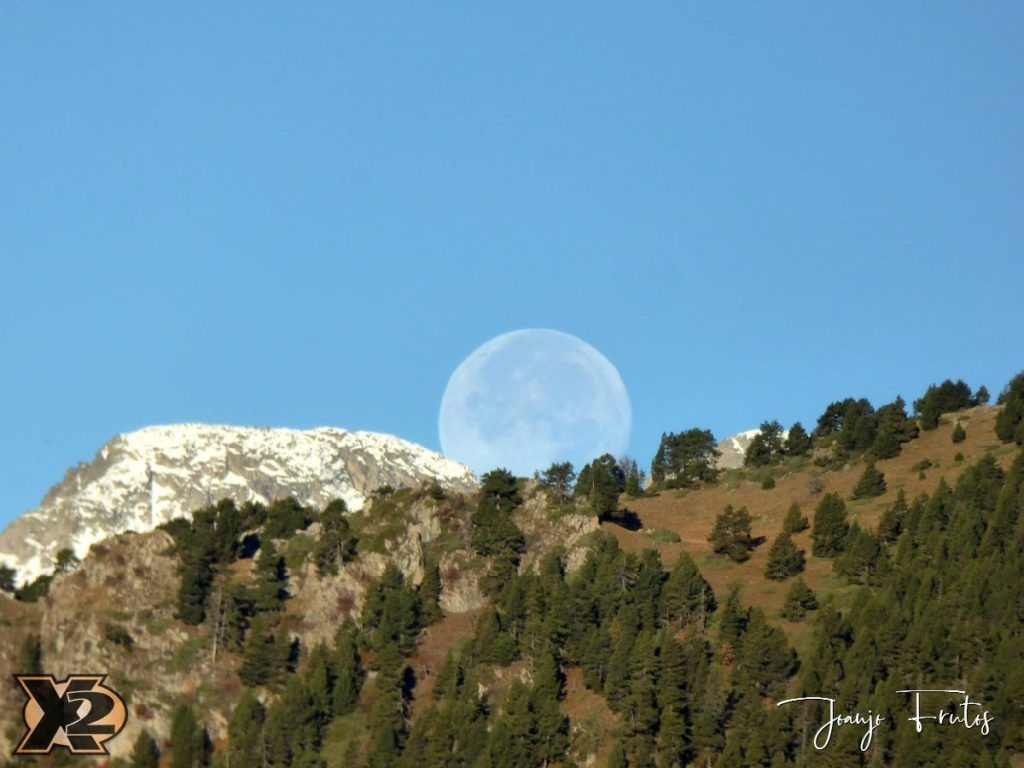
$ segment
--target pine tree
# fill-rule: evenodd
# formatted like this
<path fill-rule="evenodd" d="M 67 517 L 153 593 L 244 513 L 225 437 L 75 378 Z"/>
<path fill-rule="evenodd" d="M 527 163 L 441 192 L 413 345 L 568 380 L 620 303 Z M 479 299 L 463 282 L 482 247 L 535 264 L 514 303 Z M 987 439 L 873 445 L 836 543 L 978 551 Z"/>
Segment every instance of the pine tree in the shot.
<path fill-rule="evenodd" d="M 884 474 L 878 470 L 873 462 L 869 462 L 865 467 L 864 471 L 854 488 L 853 495 L 853 499 L 859 499 L 872 498 L 881 495 L 885 492 L 886 486 Z"/>
<path fill-rule="evenodd" d="M 795 621 L 803 619 L 807 611 L 817 609 L 817 598 L 801 577 L 795 580 L 788 591 L 782 609 L 782 616 L 787 619 Z"/>
<path fill-rule="evenodd" d="M 435 561 L 426 567 L 423 579 L 418 589 L 420 598 L 422 624 L 428 625 L 433 623 L 442 617 L 443 612 L 440 606 L 440 599 L 442 587 L 439 565 Z"/>
<path fill-rule="evenodd" d="M 283 558 L 278 554 L 272 541 L 267 540 L 261 543 L 260 551 L 255 563 L 253 574 L 253 582 L 251 590 L 255 610 L 261 612 L 271 612 L 283 610 L 283 601 L 286 596 L 284 589 L 286 577 Z"/>
<path fill-rule="evenodd" d="M 335 716 L 343 716 L 353 711 L 356 707 L 365 675 L 356 637 L 357 631 L 351 621 L 347 620 L 337 632 L 333 657 L 333 670 L 334 685 L 332 695 L 332 709 Z"/>
<path fill-rule="evenodd" d="M 831 557 L 841 551 L 848 531 L 845 503 L 837 493 L 831 492 L 824 496 L 817 506 L 814 517 L 812 532 L 812 552 L 817 557 Z"/>
<path fill-rule="evenodd" d="M 810 436 L 801 423 L 798 421 L 791 426 L 783 445 L 783 453 L 788 456 L 805 456 L 810 452 L 812 441 Z"/>
<path fill-rule="evenodd" d="M 228 724 L 228 763 L 234 766 L 256 766 L 262 764 L 262 734 L 266 711 L 253 690 L 245 689 L 236 703 Z"/>
<path fill-rule="evenodd" d="M 492 605 L 484 608 L 477 620 L 474 643 L 474 656 L 478 661 L 505 666 L 515 659 L 517 652 L 515 641 L 508 633 L 503 630 L 499 614 Z"/>
<path fill-rule="evenodd" d="M 797 502 L 793 502 L 791 505 L 783 522 L 783 531 L 790 534 L 794 534 L 806 530 L 809 526 L 809 522 L 807 518 L 803 513 L 800 506 Z"/>
<path fill-rule="evenodd" d="M 957 421 L 951 435 L 951 439 L 954 444 L 962 443 L 966 438 L 966 432 L 960 421 Z"/>
<path fill-rule="evenodd" d="M 547 488 L 553 492 L 557 501 L 564 502 L 569 499 L 576 476 L 576 473 L 571 462 L 553 462 L 540 476 L 541 481 Z"/>
<path fill-rule="evenodd" d="M 735 644 L 743 634 L 749 620 L 749 612 L 743 608 L 739 597 L 740 589 L 738 583 L 732 583 L 721 613 L 719 628 L 719 638 L 722 643 Z"/>
<path fill-rule="evenodd" d="M 477 509 L 473 519 L 473 545 L 479 554 L 504 558 L 516 564 L 525 547 L 525 540 L 510 515 L 522 502 L 516 479 L 507 469 L 496 469 L 482 476 Z"/>
<path fill-rule="evenodd" d="M 987 405 L 990 399 L 990 393 L 985 385 L 982 385 L 976 390 L 974 399 L 977 404 L 982 406 Z"/>
<path fill-rule="evenodd" d="M 796 669 L 796 654 L 787 644 L 784 633 L 777 628 L 769 624 L 763 612 L 756 608 L 750 611 L 747 625 L 741 638 L 736 656 L 737 668 L 737 676 L 763 695 L 777 694 L 783 688 L 786 679 Z"/>
<path fill-rule="evenodd" d="M 751 518 L 745 506 L 735 510 L 732 505 L 727 505 L 724 511 L 716 517 L 715 525 L 709 537 L 709 541 L 716 553 L 725 554 L 736 562 L 743 562 L 749 558 L 749 551 L 753 546 L 753 539 L 751 535 Z"/>
<path fill-rule="evenodd" d="M 898 492 L 896 501 L 887 507 L 879 521 L 877 532 L 880 541 L 884 543 L 895 541 L 899 534 L 902 526 L 902 521 L 908 510 L 905 493 L 902 489 Z"/>
<path fill-rule="evenodd" d="M 215 517 L 211 542 L 211 548 L 214 554 L 214 560 L 219 563 L 229 563 L 235 561 L 241 549 L 240 537 L 245 530 L 242 515 L 236 506 L 234 501 L 230 499 L 223 499 L 214 506 L 214 513 Z"/>
<path fill-rule="evenodd" d="M 333 713 L 332 696 L 335 683 L 333 657 L 322 642 L 316 645 L 310 654 L 304 675 L 304 681 L 312 709 L 317 722 L 318 729 L 322 729 L 332 717 Z"/>
<path fill-rule="evenodd" d="M 640 467 L 636 460 L 628 456 L 623 456 L 618 459 L 618 464 L 624 478 L 624 491 L 630 498 L 639 498 L 645 495 L 643 487 L 646 477 L 646 473 Z"/>
<path fill-rule="evenodd" d="M 75 554 L 73 549 L 69 548 L 63 548 L 56 554 L 55 569 L 55 573 L 68 573 L 76 569 L 80 564 L 80 560 Z"/>
<path fill-rule="evenodd" d="M 783 426 L 777 421 L 766 421 L 761 424 L 759 432 L 755 435 L 748 446 L 744 460 L 745 466 L 752 467 L 767 466 L 776 462 L 781 458 L 783 447 Z"/>
<path fill-rule="evenodd" d="M 692 620 L 697 620 L 702 628 L 706 625 L 708 615 L 715 609 L 714 594 L 710 585 L 700 572 L 696 564 L 688 553 L 682 552 L 661 589 L 660 615 L 665 622 L 684 624 Z"/>
<path fill-rule="evenodd" d="M 262 616 L 258 615 L 254 619 L 250 629 L 246 636 L 242 663 L 239 669 L 239 676 L 245 684 L 252 686 L 275 684 L 281 680 L 287 669 L 291 654 L 290 645 L 283 634 L 276 635 L 267 629 Z"/>
<path fill-rule="evenodd" d="M 180 568 L 180 579 L 177 600 L 176 618 L 187 624 L 194 625 L 202 623 L 206 616 L 206 602 L 211 589 L 213 575 L 211 558 L 205 552 L 195 553 L 182 553 L 182 560 Z"/>
<path fill-rule="evenodd" d="M 564 756 L 568 748 L 568 720 L 561 712 L 559 703 L 563 695 L 563 677 L 556 660 L 551 654 L 541 653 L 535 662 L 530 706 L 534 716 L 534 729 L 536 745 L 534 756 L 543 764 L 551 764 L 560 761 Z"/>
<path fill-rule="evenodd" d="M 604 454 L 587 465 L 581 473 L 575 488 L 576 494 L 585 497 L 592 513 L 600 519 L 614 518 L 618 508 L 619 495 L 624 492 L 626 478 L 619 464 L 611 454 Z"/>
<path fill-rule="evenodd" d="M 205 731 L 199 724 L 192 709 L 188 704 L 183 703 L 176 706 L 172 714 L 170 734 L 170 747 L 171 753 L 170 768 L 201 768 L 207 764 L 208 753 L 207 748 L 207 739 Z"/>
<path fill-rule="evenodd" d="M 149 731 L 143 727 L 134 743 L 132 751 L 129 758 L 129 762 L 132 768 L 157 768 L 159 759 L 159 751 L 156 743 Z"/>
<path fill-rule="evenodd" d="M 268 540 L 275 539 L 290 539 L 299 530 L 305 530 L 313 521 L 313 516 L 308 509 L 301 504 L 293 497 L 285 497 L 272 502 L 266 510 L 266 519 L 262 537 Z"/>
<path fill-rule="evenodd" d="M 804 551 L 798 548 L 788 533 L 782 532 L 774 541 L 769 551 L 765 574 L 766 578 L 774 580 L 783 580 L 802 571 L 805 564 Z"/>
<path fill-rule="evenodd" d="M 316 716 L 307 689 L 299 677 L 290 677 L 281 696 L 267 711 L 264 729 L 265 756 L 267 765 L 271 768 L 288 768 L 294 765 L 307 765 L 315 761 L 315 753 L 320 744 Z"/>
<path fill-rule="evenodd" d="M 403 688 L 404 682 L 404 668 L 401 655 L 396 646 L 387 644 L 379 653 L 377 661 L 378 673 L 375 699 L 369 713 L 368 725 L 370 738 L 369 757 L 367 763 L 368 768 L 392 768 L 396 765 L 407 734 L 405 721 L 406 705 Z"/>
<path fill-rule="evenodd" d="M 689 487 L 703 481 L 713 481 L 718 475 L 716 464 L 719 454 L 712 431 L 695 428 L 677 434 L 669 433 L 663 434 L 657 451 L 652 462 L 651 477 L 654 482 L 669 487 Z"/>
<path fill-rule="evenodd" d="M 322 512 L 320 518 L 320 538 L 314 550 L 314 557 L 320 577 L 337 574 L 340 567 L 356 556 L 357 541 L 352 532 L 346 516 L 347 506 L 343 500 L 338 499 L 330 502 Z"/>

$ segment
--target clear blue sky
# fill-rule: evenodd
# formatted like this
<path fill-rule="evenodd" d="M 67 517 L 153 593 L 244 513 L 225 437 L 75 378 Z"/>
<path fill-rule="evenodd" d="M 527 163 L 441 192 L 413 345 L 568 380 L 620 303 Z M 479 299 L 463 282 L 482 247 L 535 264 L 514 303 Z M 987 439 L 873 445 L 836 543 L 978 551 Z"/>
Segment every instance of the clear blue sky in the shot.
<path fill-rule="evenodd" d="M 437 410 L 449 373 L 476 344 L 519 327 L 550 327 L 577 335 L 600 349 L 621 371 L 634 408 L 633 453 L 647 463 L 662 431 L 703 424 L 722 436 L 769 419 L 812 421 L 829 401 L 847 395 L 912 399 L 932 381 L 955 375 L 997 391 L 1024 362 L 1024 6 L 1019 3 L 513 3 L 173 3 L 21 3 L 0 8 L 0 242 L 3 294 L 0 321 L 0 522 L 35 504 L 71 463 L 87 459 L 115 432 L 185 420 L 300 427 L 330 425 L 386 431 L 437 447 Z"/>

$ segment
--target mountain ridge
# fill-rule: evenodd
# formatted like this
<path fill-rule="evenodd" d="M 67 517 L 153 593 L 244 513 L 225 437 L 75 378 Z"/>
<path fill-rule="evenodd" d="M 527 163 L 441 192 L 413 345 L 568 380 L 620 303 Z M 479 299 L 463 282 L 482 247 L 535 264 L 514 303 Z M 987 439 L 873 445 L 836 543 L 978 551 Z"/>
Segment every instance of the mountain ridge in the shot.
<path fill-rule="evenodd" d="M 0 535 L 0 563 L 16 568 L 21 583 L 50 570 L 60 549 L 68 546 L 81 558 L 95 542 L 129 530 L 145 532 L 175 517 L 184 516 L 220 499 L 267 502 L 283 496 L 295 496 L 301 503 L 321 507 L 336 497 L 344 500 L 351 510 L 360 509 L 369 494 L 378 487 L 415 485 L 433 479 L 448 489 L 467 490 L 476 485 L 472 470 L 424 447 L 389 434 L 324 427 L 307 430 L 190 423 L 151 426 L 116 435 L 102 445 L 93 458 L 68 469 L 61 481 L 48 490 L 39 505 L 12 520 Z"/>

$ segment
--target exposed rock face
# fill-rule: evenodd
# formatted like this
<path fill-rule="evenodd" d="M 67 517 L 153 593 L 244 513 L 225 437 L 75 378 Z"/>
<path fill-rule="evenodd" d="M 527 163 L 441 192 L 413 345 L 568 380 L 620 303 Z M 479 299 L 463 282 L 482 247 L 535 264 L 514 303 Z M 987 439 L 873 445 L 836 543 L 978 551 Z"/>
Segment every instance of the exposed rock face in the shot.
<path fill-rule="evenodd" d="M 527 539 L 527 548 L 519 569 L 524 571 L 538 567 L 543 558 L 556 546 L 564 547 L 566 554 L 565 568 L 570 574 L 583 565 L 589 552 L 584 538 L 600 529 L 596 515 L 577 512 L 551 514 L 546 493 L 528 493 L 526 501 L 516 515 L 515 522 Z"/>
<path fill-rule="evenodd" d="M 83 567 L 55 578 L 49 595 L 40 602 L 43 670 L 60 678 L 75 672 L 106 673 L 110 685 L 127 700 L 128 718 L 124 732 L 108 744 L 113 756 L 126 756 L 141 728 L 147 728 L 158 738 L 169 737 L 169 713 L 175 701 L 189 696 L 201 686 L 214 684 L 231 672 L 224 665 L 224 654 L 215 659 L 207 627 L 188 627 L 174 620 L 174 596 L 178 585 L 177 559 L 166 554 L 172 545 L 172 538 L 162 530 L 141 535 L 125 534 L 95 546 Z M 222 712 L 213 710 L 207 726 L 215 738 L 225 734 L 226 721 Z M 112 627 L 125 631 L 131 640 L 116 642 Z"/>
<path fill-rule="evenodd" d="M 717 448 L 721 455 L 717 462 L 717 468 L 722 469 L 733 469 L 743 467 L 746 451 L 754 437 L 758 434 L 759 429 L 752 429 L 728 437 L 717 443 Z"/>
<path fill-rule="evenodd" d="M 383 485 L 412 486 L 433 478 L 451 490 L 470 490 L 476 481 L 470 469 L 417 445 L 389 435 L 322 428 L 307 431 L 190 424 L 151 427 L 117 436 L 104 445 L 92 461 L 73 467 L 36 508 L 13 520 L 0 536 L 0 562 L 16 568 L 22 583 L 50 570 L 59 549 L 70 546 L 80 558 L 93 543 L 125 531 L 148 531 L 173 517 L 190 515 L 193 511 L 222 498 L 262 502 L 293 495 L 302 503 L 322 507 L 333 498 L 344 498 L 350 509 L 359 510 L 370 492 Z"/>

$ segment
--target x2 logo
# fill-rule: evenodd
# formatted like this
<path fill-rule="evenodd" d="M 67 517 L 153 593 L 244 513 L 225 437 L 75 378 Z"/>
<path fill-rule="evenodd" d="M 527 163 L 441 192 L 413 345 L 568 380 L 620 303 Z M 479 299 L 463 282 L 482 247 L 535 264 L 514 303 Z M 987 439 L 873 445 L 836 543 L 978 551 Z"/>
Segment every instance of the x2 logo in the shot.
<path fill-rule="evenodd" d="M 108 754 L 104 743 L 122 730 L 126 720 L 126 709 L 123 701 L 117 693 L 102 684 L 106 675 L 70 675 L 61 682 L 50 675 L 14 675 L 28 699 L 23 708 L 23 717 L 27 730 L 13 755 L 30 755 L 49 754 L 56 746 L 65 746 L 72 754 Z"/>

